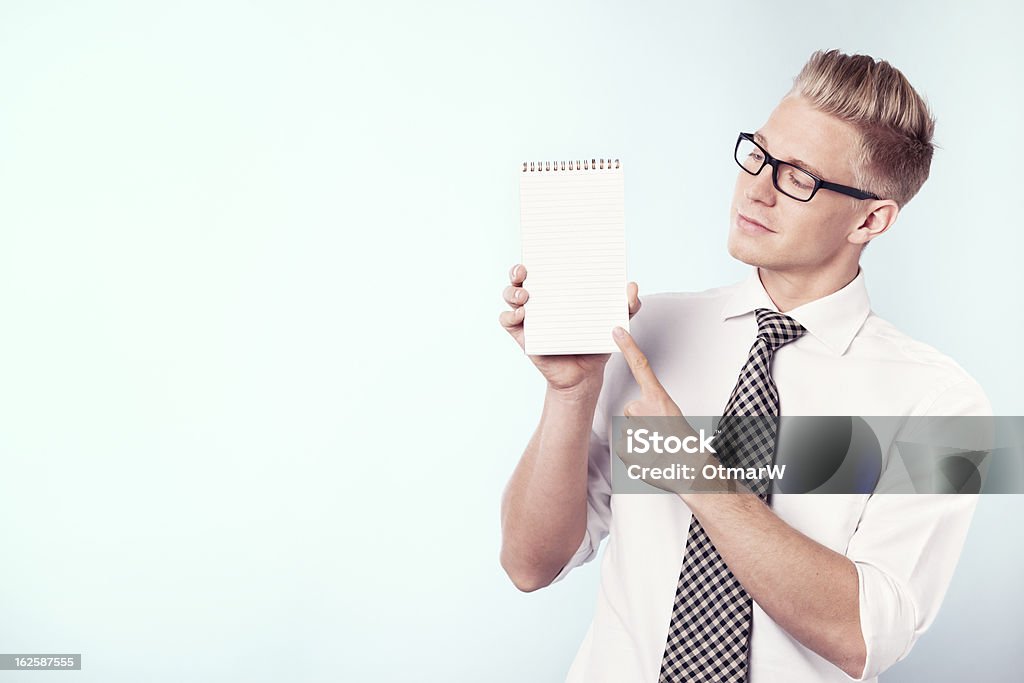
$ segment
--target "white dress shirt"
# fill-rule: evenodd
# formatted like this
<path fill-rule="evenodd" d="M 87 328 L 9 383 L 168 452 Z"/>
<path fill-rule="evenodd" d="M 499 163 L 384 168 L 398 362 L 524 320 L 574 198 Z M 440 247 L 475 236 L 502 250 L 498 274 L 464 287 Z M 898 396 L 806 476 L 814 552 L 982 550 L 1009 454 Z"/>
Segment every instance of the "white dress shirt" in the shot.
<path fill-rule="evenodd" d="M 771 509 L 790 526 L 854 562 L 858 576 L 861 627 L 867 650 L 866 668 L 856 680 L 791 637 L 754 602 L 748 669 L 748 683 L 814 683 L 857 680 L 869 681 L 906 655 L 935 618 L 958 559 L 977 500 L 975 495 L 880 494 L 869 495 L 774 494 Z M 658 678 L 691 518 L 689 509 L 676 494 L 611 494 L 609 435 L 613 416 L 622 415 L 623 405 L 639 397 L 639 389 L 618 353 L 609 361 L 594 423 L 589 453 L 587 530 L 581 546 L 555 580 L 595 557 L 602 539 L 610 536 L 601 564 L 600 586 L 593 620 L 567 677 L 571 683 L 654 683 Z M 806 335 L 776 351 L 771 371 L 779 392 L 781 415 L 906 416 L 991 415 L 991 406 L 978 384 L 950 358 L 896 330 L 892 325 L 871 312 L 862 272 L 842 290 L 787 312 L 807 329 Z M 745 282 L 704 292 L 647 296 L 630 329 L 661 382 L 686 416 L 718 416 L 724 408 L 756 335 L 755 308 L 776 309 L 755 270 Z M 892 456 L 892 441 L 883 444 L 883 481 Z"/>

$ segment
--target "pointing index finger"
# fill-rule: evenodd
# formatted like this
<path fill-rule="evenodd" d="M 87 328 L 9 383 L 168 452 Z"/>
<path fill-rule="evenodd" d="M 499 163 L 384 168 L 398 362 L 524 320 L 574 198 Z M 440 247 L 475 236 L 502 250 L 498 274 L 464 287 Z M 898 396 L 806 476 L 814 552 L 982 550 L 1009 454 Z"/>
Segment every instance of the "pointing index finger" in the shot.
<path fill-rule="evenodd" d="M 621 351 L 634 377 L 644 394 L 649 396 L 658 393 L 665 393 L 664 389 L 651 368 L 646 357 L 630 334 L 620 327 L 616 327 L 613 331 L 613 338 Z"/>

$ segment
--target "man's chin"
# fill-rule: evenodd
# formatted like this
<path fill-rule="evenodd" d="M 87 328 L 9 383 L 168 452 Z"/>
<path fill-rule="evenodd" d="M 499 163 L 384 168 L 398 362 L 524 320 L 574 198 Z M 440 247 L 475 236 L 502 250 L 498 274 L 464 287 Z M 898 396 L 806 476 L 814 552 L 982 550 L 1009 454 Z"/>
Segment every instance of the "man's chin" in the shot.
<path fill-rule="evenodd" d="M 735 259 L 750 266 L 763 267 L 769 264 L 762 250 L 758 249 L 755 245 L 747 244 L 741 239 L 737 239 L 734 235 L 730 234 L 727 246 L 728 254 Z"/>

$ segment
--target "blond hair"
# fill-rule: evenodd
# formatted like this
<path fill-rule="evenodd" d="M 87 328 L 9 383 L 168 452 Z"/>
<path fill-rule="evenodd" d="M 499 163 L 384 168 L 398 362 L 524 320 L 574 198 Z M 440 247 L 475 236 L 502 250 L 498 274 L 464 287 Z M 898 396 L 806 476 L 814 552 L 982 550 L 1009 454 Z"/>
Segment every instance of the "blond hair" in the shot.
<path fill-rule="evenodd" d="M 815 108 L 849 123 L 860 133 L 860 147 L 854 170 L 858 187 L 872 192 L 880 197 L 894 200 L 902 207 L 915 195 L 928 177 L 934 147 L 932 140 L 935 122 L 927 105 L 901 72 L 887 62 L 864 55 L 848 55 L 835 50 L 815 52 L 794 80 L 793 92 L 807 98 Z"/>

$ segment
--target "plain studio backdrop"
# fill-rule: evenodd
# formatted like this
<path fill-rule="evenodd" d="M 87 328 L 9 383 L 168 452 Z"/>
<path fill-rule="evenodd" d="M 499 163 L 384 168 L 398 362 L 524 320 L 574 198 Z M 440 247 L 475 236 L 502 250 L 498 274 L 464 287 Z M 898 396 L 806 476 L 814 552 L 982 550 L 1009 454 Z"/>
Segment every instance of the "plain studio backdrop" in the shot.
<path fill-rule="evenodd" d="M 522 160 L 616 157 L 625 163 L 629 273 L 644 292 L 703 289 L 740 280 L 748 270 L 726 254 L 727 213 L 737 169 L 730 155 L 737 132 L 760 126 L 812 50 L 832 47 L 888 58 L 926 95 L 939 120 L 932 177 L 891 231 L 869 248 L 863 265 L 876 312 L 954 358 L 987 389 L 998 414 L 1022 414 L 1018 264 L 1024 244 L 1020 207 L 1020 10 L 1014 3 L 715 3 L 5 2 L 0 8 L 0 554 L 0 652 L 83 654 L 82 672 L 0 673 L 2 681 L 560 681 L 593 614 L 597 561 L 551 589 L 524 596 L 514 589 L 498 565 L 500 493 L 539 417 L 544 382 L 496 322 L 509 267 L 519 259 L 517 170 Z M 952 586 L 935 627 L 883 681 L 937 681 L 1019 680 L 1022 590 L 1021 496 L 983 499 Z"/>

